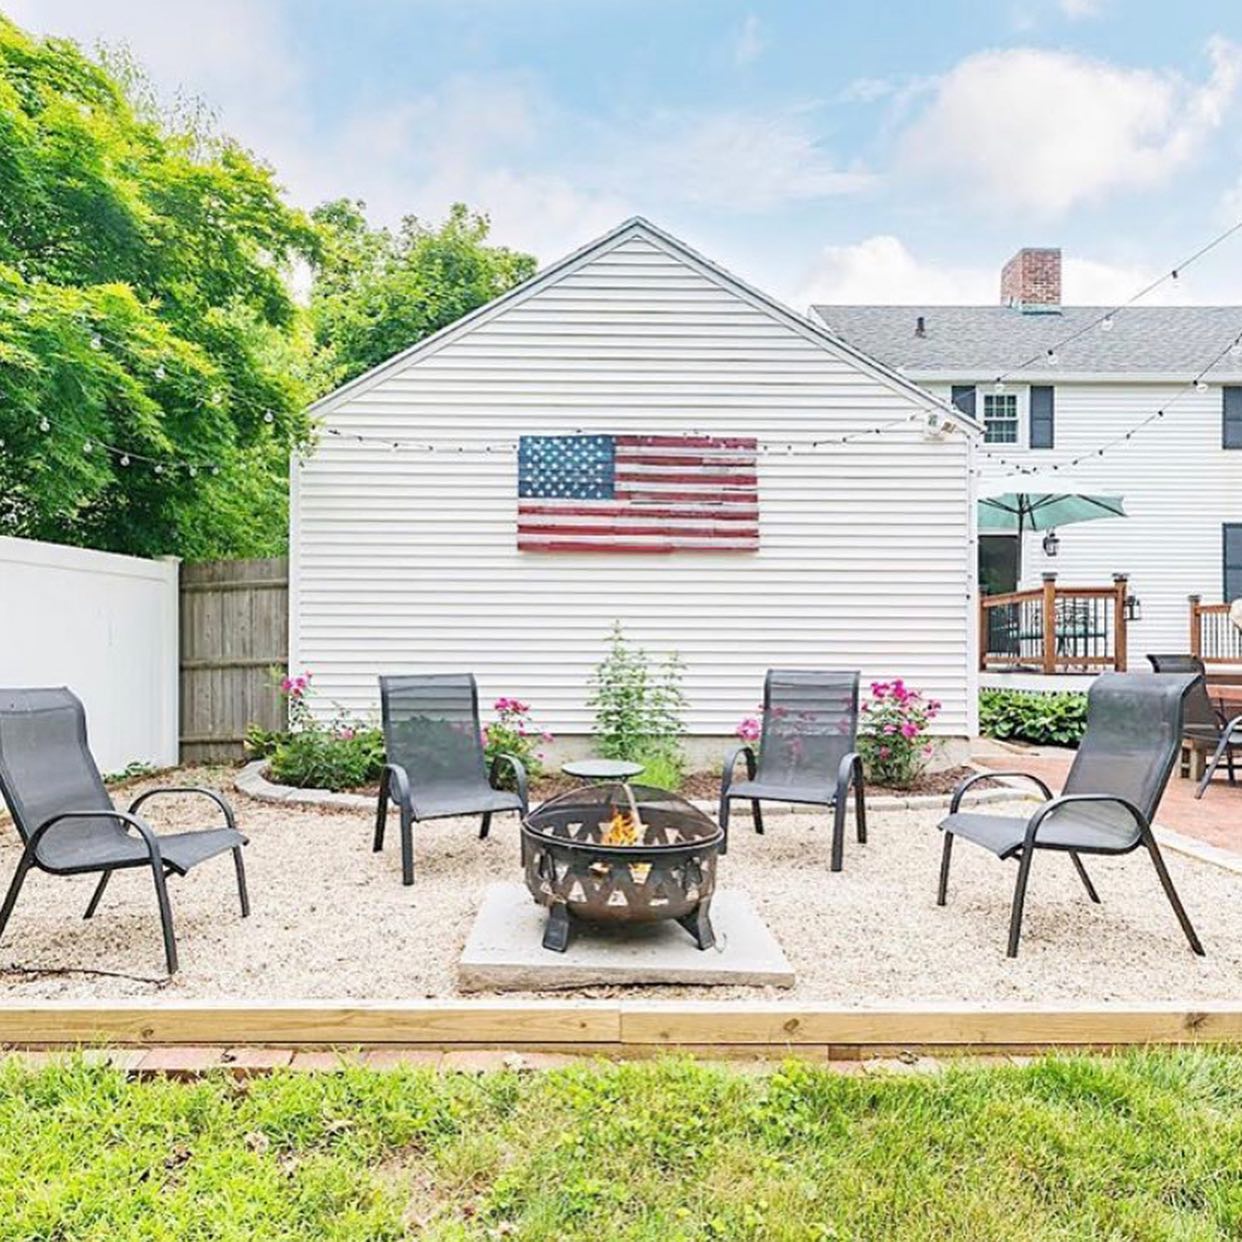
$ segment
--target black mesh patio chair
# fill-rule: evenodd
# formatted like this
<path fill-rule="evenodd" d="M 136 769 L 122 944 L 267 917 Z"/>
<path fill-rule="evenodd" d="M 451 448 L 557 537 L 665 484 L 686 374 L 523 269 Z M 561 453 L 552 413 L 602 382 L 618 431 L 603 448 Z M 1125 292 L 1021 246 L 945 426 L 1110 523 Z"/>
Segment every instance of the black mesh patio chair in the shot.
<path fill-rule="evenodd" d="M 1092 903 L 1100 900 L 1080 856 L 1126 854 L 1141 845 L 1147 848 L 1162 886 L 1194 954 L 1205 952 L 1176 892 L 1150 826 L 1178 756 L 1182 729 L 1183 702 L 1196 679 L 1190 674 L 1107 673 L 1097 677 L 1088 694 L 1088 724 L 1059 798 L 1039 778 L 1023 772 L 977 773 L 959 784 L 951 800 L 950 813 L 939 825 L 944 835 L 937 904 L 945 906 L 952 848 L 955 836 L 974 842 L 1003 859 L 1017 858 L 1019 865 L 1010 921 L 1008 957 L 1017 956 L 1026 889 L 1035 853 L 1039 850 L 1067 851 Z M 1035 783 L 1046 800 L 1029 818 L 962 812 L 962 797 L 974 783 L 992 776 L 1021 777 Z"/>
<path fill-rule="evenodd" d="M 1242 713 L 1229 718 L 1212 700 L 1207 689 L 1205 664 L 1196 656 L 1179 654 L 1149 654 L 1147 658 L 1156 672 L 1196 673 L 1196 683 L 1188 693 L 1185 704 L 1183 730 L 1183 744 L 1200 751 L 1211 751 L 1211 756 L 1196 789 L 1195 799 L 1202 798 L 1221 762 L 1225 761 L 1229 784 L 1236 785 L 1234 746 L 1242 746 Z"/>
<path fill-rule="evenodd" d="M 475 677 L 466 673 L 390 676 L 379 678 L 387 764 L 381 778 L 373 849 L 382 851 L 389 799 L 396 803 L 400 816 L 403 884 L 413 884 L 413 822 L 469 814 L 481 814 L 480 839 L 487 837 L 494 812 L 517 811 L 525 816 L 528 806 L 526 771 L 518 758 L 503 753 L 494 759 L 489 773 L 484 754 Z M 494 787 L 503 764 L 513 771 L 516 793 Z"/>
<path fill-rule="evenodd" d="M 66 688 L 0 689 L 0 790 L 25 846 L 0 912 L 0 936 L 4 931 L 31 866 L 55 875 L 101 874 L 83 918 L 93 917 L 114 871 L 131 868 L 151 868 L 160 915 L 168 974 L 178 971 L 178 957 L 166 881 L 168 875 L 184 875 L 197 864 L 229 851 L 233 854 L 242 918 L 250 914 L 241 847 L 248 841 L 237 829 L 232 810 L 220 794 L 203 788 L 165 787 L 144 792 L 124 811 L 117 810 L 108 794 L 88 746 L 83 704 Z M 171 794 L 195 794 L 210 800 L 221 815 L 223 826 L 160 836 L 137 813 L 150 798 Z"/>
<path fill-rule="evenodd" d="M 831 870 L 841 871 L 846 813 L 851 783 L 854 790 L 857 836 L 860 843 L 867 842 L 862 760 L 855 750 L 859 715 L 859 672 L 853 671 L 771 670 L 767 672 L 764 685 L 763 720 L 758 756 L 748 744 L 736 748 L 725 760 L 721 783 L 719 822 L 726 835 L 721 852 L 727 851 L 730 804 L 733 799 L 749 799 L 756 833 L 763 833 L 762 800 L 825 806 L 834 810 Z M 745 756 L 747 779 L 735 782 L 734 771 L 738 758 Z"/>

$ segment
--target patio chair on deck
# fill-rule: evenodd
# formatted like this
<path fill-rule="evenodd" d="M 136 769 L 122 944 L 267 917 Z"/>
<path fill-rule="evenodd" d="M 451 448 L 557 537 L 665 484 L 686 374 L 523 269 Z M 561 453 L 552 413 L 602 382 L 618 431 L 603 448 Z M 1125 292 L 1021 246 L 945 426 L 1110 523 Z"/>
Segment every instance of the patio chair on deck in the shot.
<path fill-rule="evenodd" d="M 475 677 L 465 673 L 391 676 L 379 678 L 387 762 L 381 778 L 373 849 L 382 851 L 389 797 L 396 802 L 400 815 L 403 884 L 413 884 L 413 822 L 469 814 L 481 814 L 480 839 L 487 837 L 494 812 L 517 811 L 525 815 L 528 808 L 526 770 L 515 755 L 497 755 L 488 772 L 484 756 Z M 494 788 L 503 763 L 510 766 L 517 792 Z"/>
<path fill-rule="evenodd" d="M 1242 746 L 1242 713 L 1230 718 L 1212 700 L 1206 687 L 1206 667 L 1200 658 L 1186 654 L 1149 654 L 1147 658 L 1157 673 L 1192 673 L 1197 675 L 1195 684 L 1188 694 L 1185 703 L 1183 730 L 1183 744 L 1193 750 L 1213 752 L 1196 789 L 1195 798 L 1201 799 L 1222 760 L 1225 760 L 1229 784 L 1236 784 L 1234 746 Z"/>
<path fill-rule="evenodd" d="M 851 784 L 854 790 L 858 842 L 867 843 L 862 761 L 856 750 L 859 709 L 859 672 L 851 671 L 769 670 L 765 678 L 762 731 L 758 756 L 750 745 L 738 747 L 726 759 L 722 775 L 719 821 L 726 837 L 721 852 L 727 848 L 730 803 L 734 799 L 749 799 L 756 833 L 763 833 L 761 800 L 826 806 L 834 811 L 831 870 L 842 870 L 845 818 Z M 736 782 L 733 777 L 737 759 L 745 756 L 748 778 Z"/>
<path fill-rule="evenodd" d="M 241 848 L 248 841 L 237 829 L 231 808 L 219 793 L 202 788 L 168 787 L 145 791 L 124 812 L 115 808 L 88 747 L 84 706 L 67 688 L 45 689 L 0 689 L 0 790 L 25 846 L 0 912 L 0 936 L 4 931 L 31 866 L 56 875 L 101 874 L 83 918 L 92 918 L 114 871 L 130 868 L 151 868 L 160 915 L 168 974 L 177 972 L 178 958 L 166 881 L 168 875 L 183 875 L 199 863 L 229 851 L 233 853 L 242 917 L 248 917 L 249 906 Z M 220 813 L 224 826 L 158 836 L 136 812 L 150 798 L 171 794 L 194 794 L 211 800 Z"/>
<path fill-rule="evenodd" d="M 1017 956 L 1026 887 L 1037 850 L 1067 851 L 1091 901 L 1100 900 L 1082 862 L 1082 854 L 1126 854 L 1141 845 L 1147 848 L 1162 886 L 1194 954 L 1205 952 L 1174 888 L 1150 825 L 1175 763 L 1181 743 L 1183 702 L 1197 679 L 1191 674 L 1106 673 L 1098 677 L 1088 693 L 1088 724 L 1060 796 L 1054 798 L 1044 781 L 1024 772 L 979 773 L 964 780 L 954 792 L 948 817 L 939 824 L 944 836 L 937 905 L 945 906 L 952 848 L 955 836 L 977 843 L 1003 859 L 1017 858 L 1019 865 L 1011 916 L 1007 956 Z M 1046 800 L 1029 818 L 962 812 L 961 798 L 975 782 L 996 775 L 1027 778 L 1039 787 Z"/>

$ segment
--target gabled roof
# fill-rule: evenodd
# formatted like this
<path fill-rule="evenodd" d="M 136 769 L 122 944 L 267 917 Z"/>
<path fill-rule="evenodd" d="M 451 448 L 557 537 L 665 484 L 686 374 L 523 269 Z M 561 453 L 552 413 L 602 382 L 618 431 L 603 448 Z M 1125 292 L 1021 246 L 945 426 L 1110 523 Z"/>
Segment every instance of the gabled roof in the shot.
<path fill-rule="evenodd" d="M 947 415 L 966 428 L 978 431 L 979 424 L 879 360 L 827 331 L 822 324 L 801 315 L 712 262 L 675 237 L 640 216 L 632 217 L 592 242 L 536 273 L 533 277 L 316 401 L 308 411 L 313 415 L 325 415 L 345 401 L 367 390 L 387 376 L 431 353 L 489 319 L 532 296 L 598 256 L 637 236 L 677 257 L 698 272 L 837 357 L 845 357 L 874 378 L 930 410 Z"/>
<path fill-rule="evenodd" d="M 1031 377 L 1083 375 L 1191 378 L 1196 375 L 1242 331 L 1242 306 L 1185 306 L 1131 307 L 1115 312 L 1110 330 L 1088 326 L 1105 315 L 1109 307 L 1061 307 L 1057 312 L 1030 313 L 1002 305 L 960 306 L 815 305 L 811 311 L 835 338 L 915 378 L 959 376 L 986 379 L 1015 369 L 1035 358 L 1041 359 L 1022 372 Z M 1041 360 L 1052 345 L 1057 345 L 1058 360 L 1054 368 Z M 1236 360 L 1226 358 L 1218 370 L 1236 373 L 1242 369 Z M 1081 328 L 1088 328 L 1076 341 L 1058 344 Z M 916 335 L 917 317 L 924 318 L 925 335 Z"/>

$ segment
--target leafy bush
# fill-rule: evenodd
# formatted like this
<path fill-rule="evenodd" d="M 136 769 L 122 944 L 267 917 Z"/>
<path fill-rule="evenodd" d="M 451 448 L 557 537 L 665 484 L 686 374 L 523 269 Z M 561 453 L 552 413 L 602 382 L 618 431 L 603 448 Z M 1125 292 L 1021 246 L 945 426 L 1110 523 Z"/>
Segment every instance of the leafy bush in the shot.
<path fill-rule="evenodd" d="M 644 758 L 644 772 L 635 778 L 639 783 L 661 789 L 676 791 L 680 787 L 684 774 L 684 765 L 679 755 L 675 757 L 662 754 L 653 754 Z"/>
<path fill-rule="evenodd" d="M 1085 694 L 1070 692 L 1041 692 L 995 689 L 985 689 L 980 692 L 980 733 L 989 738 L 1021 740 L 1042 745 L 1076 746 L 1085 731 L 1087 700 Z"/>
<path fill-rule="evenodd" d="M 934 749 L 928 739 L 928 727 L 942 707 L 938 701 L 925 698 L 920 691 L 909 689 L 900 678 L 890 682 L 871 682 L 871 698 L 862 704 L 858 747 L 869 779 L 876 784 L 897 788 L 907 788 L 913 784 Z"/>
<path fill-rule="evenodd" d="M 532 720 L 530 706 L 516 698 L 503 696 L 494 702 L 496 718 L 482 727 L 485 757 L 489 766 L 498 754 L 510 754 L 520 759 L 531 781 L 542 774 L 544 756 L 537 746 L 553 740 L 552 734 L 539 728 Z M 502 788 L 513 789 L 516 785 L 511 768 L 502 764 L 498 782 Z"/>
<path fill-rule="evenodd" d="M 269 772 L 276 782 L 301 788 L 340 790 L 356 788 L 379 780 L 384 762 L 384 745 L 381 730 L 371 727 L 338 726 L 334 729 L 313 727 L 291 734 L 276 746 L 269 763 Z"/>
<path fill-rule="evenodd" d="M 677 653 L 670 653 L 658 668 L 653 668 L 648 653 L 625 638 L 619 622 L 613 624 L 608 653 L 596 669 L 592 679 L 594 693 L 588 704 L 595 709 L 594 735 L 598 751 L 603 757 L 641 762 L 652 768 L 658 760 L 662 777 L 676 771 L 678 784 L 685 765 L 680 743 L 685 699 L 680 687 L 682 664 Z"/>

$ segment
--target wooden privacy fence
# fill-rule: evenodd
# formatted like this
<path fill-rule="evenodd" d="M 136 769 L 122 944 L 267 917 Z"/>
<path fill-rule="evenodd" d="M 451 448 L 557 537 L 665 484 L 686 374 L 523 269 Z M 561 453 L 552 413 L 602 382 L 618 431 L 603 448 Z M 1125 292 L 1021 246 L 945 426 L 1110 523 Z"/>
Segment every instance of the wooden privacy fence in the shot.
<path fill-rule="evenodd" d="M 269 669 L 286 667 L 288 647 L 288 567 L 286 557 L 257 560 L 215 561 L 182 567 L 180 595 L 180 737 L 182 762 L 233 760 L 242 756 L 245 727 L 252 722 L 270 729 L 285 727 L 284 704 L 270 680 Z"/>
<path fill-rule="evenodd" d="M 1112 587 L 1057 587 L 1055 574 L 1044 574 L 1041 588 L 980 597 L 980 670 L 1026 668 L 1048 674 L 1127 668 L 1127 613 L 1128 577 L 1114 574 Z"/>

